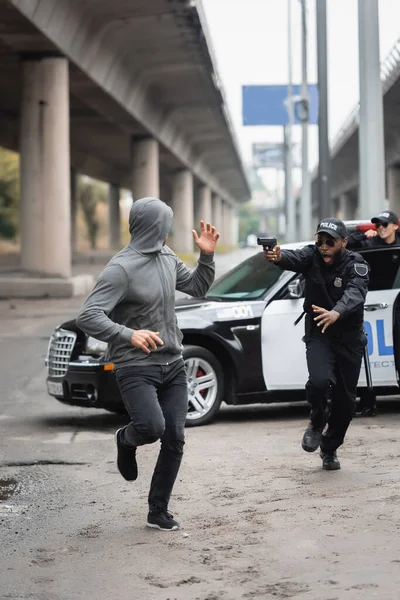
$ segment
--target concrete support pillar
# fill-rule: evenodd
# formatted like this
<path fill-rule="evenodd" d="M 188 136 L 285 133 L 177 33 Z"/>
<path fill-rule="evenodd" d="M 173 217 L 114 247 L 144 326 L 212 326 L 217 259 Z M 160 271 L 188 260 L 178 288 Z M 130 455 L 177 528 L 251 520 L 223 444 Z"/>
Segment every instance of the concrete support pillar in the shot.
<path fill-rule="evenodd" d="M 212 223 L 212 204 L 211 191 L 209 187 L 204 185 L 200 187 L 198 195 L 198 208 L 197 212 L 199 219 L 208 222 Z M 196 228 L 198 225 L 196 222 Z"/>
<path fill-rule="evenodd" d="M 24 270 L 65 277 L 71 276 L 71 234 L 70 167 L 69 114 L 69 83 L 68 60 L 62 57 L 36 57 L 22 62 L 22 87 L 20 147 L 21 203 L 20 209 L 21 219 L 21 265 Z"/>
<path fill-rule="evenodd" d="M 132 195 L 134 200 L 145 197 L 154 197 L 159 198 L 160 193 L 159 170 L 159 145 L 157 141 L 152 138 L 144 138 L 146 139 L 134 140 L 132 143 Z"/>
<path fill-rule="evenodd" d="M 109 249 L 119 249 L 121 245 L 121 237 L 120 230 L 121 226 L 120 215 L 120 190 L 118 186 L 110 183 L 109 188 L 109 199 L 108 208 L 109 210 L 108 231 Z"/>
<path fill-rule="evenodd" d="M 223 223 L 222 230 L 223 228 L 222 235 L 222 240 L 225 245 L 232 246 L 232 209 L 229 203 L 223 201 L 222 217 Z"/>
<path fill-rule="evenodd" d="M 232 243 L 234 246 L 238 245 L 239 241 L 239 217 L 237 213 L 237 209 L 233 207 L 232 214 Z"/>
<path fill-rule="evenodd" d="M 70 195 L 71 217 L 71 250 L 73 254 L 77 249 L 77 222 L 78 204 L 77 173 L 75 169 L 71 166 L 70 173 Z"/>
<path fill-rule="evenodd" d="M 229 211 L 227 217 L 227 244 L 234 247 L 237 243 L 237 223 L 235 207 L 229 205 Z"/>
<path fill-rule="evenodd" d="M 187 170 L 181 170 L 173 176 L 172 187 L 172 200 L 171 204 L 174 212 L 174 216 L 172 230 L 172 241 L 171 245 L 175 252 L 184 254 L 193 252 L 193 239 L 192 230 L 194 227 L 194 209 L 193 186 L 193 176 L 191 172 Z"/>
<path fill-rule="evenodd" d="M 388 168 L 387 175 L 387 185 L 389 204 L 389 209 L 395 211 L 399 216 L 400 212 L 400 168 L 396 166 Z M 380 210 L 383 210 L 384 204 L 382 201 L 382 206 Z"/>
<path fill-rule="evenodd" d="M 220 243 L 224 243 L 223 238 L 223 224 L 222 203 L 222 199 L 217 195 L 213 195 L 212 200 L 212 223 L 220 234 Z"/>

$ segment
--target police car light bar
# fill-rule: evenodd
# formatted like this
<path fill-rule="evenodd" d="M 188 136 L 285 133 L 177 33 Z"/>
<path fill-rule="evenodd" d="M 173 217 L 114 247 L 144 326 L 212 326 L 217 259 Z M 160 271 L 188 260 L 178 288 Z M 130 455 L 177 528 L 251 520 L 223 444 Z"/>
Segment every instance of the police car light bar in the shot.
<path fill-rule="evenodd" d="M 365 232 L 369 230 L 375 230 L 376 228 L 375 224 L 368 220 L 362 221 L 352 220 L 354 221 L 345 221 L 345 224 L 347 229 L 349 233 L 353 233 L 357 231 L 361 232 Z M 400 228 L 400 219 L 398 223 L 398 224 Z"/>

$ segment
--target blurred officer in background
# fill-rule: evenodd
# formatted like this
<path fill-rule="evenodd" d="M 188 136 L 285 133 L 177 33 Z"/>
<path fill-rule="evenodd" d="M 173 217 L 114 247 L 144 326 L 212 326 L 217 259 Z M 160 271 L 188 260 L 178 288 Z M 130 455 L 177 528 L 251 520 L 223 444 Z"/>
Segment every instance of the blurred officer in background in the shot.
<path fill-rule="evenodd" d="M 395 212 L 388 210 L 384 210 L 370 220 L 375 224 L 376 229 L 371 229 L 364 232 L 357 232 L 349 236 L 347 248 L 356 250 L 362 248 L 374 248 L 392 246 L 400 246 L 400 235 L 398 223 L 399 221 L 398 216 Z M 376 394 L 374 390 L 362 390 L 360 393 L 360 401 L 357 408 L 356 417 L 372 417 L 376 416 Z M 399 327 L 397 322 L 400 321 L 400 314 L 399 319 L 395 319 L 395 326 Z M 396 333 L 400 340 L 400 331 Z"/>

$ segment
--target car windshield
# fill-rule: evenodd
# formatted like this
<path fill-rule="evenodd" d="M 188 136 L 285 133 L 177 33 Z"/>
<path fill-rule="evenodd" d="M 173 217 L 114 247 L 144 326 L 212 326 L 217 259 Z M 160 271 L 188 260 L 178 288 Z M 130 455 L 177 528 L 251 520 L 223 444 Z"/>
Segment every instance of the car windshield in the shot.
<path fill-rule="evenodd" d="M 282 271 L 274 264 L 267 261 L 262 253 L 258 253 L 237 266 L 215 282 L 210 288 L 206 296 L 207 298 L 228 299 L 232 300 L 255 299 L 261 297 L 272 287 L 282 274 Z"/>

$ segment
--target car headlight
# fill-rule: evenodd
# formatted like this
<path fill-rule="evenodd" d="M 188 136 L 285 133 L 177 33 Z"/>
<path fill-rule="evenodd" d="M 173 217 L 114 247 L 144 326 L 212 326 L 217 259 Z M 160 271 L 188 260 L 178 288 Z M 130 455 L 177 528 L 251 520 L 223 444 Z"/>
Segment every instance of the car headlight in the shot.
<path fill-rule="evenodd" d="M 85 353 L 99 356 L 104 355 L 107 349 L 108 344 L 93 337 L 89 336 L 86 341 L 85 348 Z"/>

